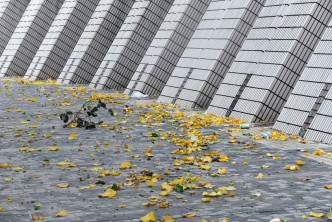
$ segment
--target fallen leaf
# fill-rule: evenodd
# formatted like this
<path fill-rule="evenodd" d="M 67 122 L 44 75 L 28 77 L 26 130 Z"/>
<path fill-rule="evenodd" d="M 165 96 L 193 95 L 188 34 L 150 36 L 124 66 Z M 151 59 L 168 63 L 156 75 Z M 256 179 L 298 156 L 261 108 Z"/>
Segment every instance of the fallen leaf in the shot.
<path fill-rule="evenodd" d="M 203 202 L 207 203 L 211 201 L 211 198 L 203 198 L 202 197 L 201 202 Z"/>
<path fill-rule="evenodd" d="M 185 213 L 187 214 L 182 214 L 182 217 L 189 218 L 197 216 L 196 215 L 196 213 Z"/>
<path fill-rule="evenodd" d="M 56 214 L 54 215 L 57 217 L 66 217 L 67 216 L 67 212 L 65 211 L 61 211 Z"/>
<path fill-rule="evenodd" d="M 56 186 L 59 188 L 68 188 L 69 186 L 69 184 L 57 184 Z"/>
<path fill-rule="evenodd" d="M 224 169 L 218 169 L 217 173 L 221 175 L 227 174 L 226 173 L 226 168 L 222 168 Z"/>
<path fill-rule="evenodd" d="M 332 212 L 331 212 L 327 214 L 328 219 L 331 220 L 332 220 Z"/>
<path fill-rule="evenodd" d="M 325 188 L 328 189 L 332 189 L 332 184 L 329 184 L 325 185 Z"/>
<path fill-rule="evenodd" d="M 39 216 L 33 215 L 32 218 L 32 220 L 43 220 L 43 216 Z"/>
<path fill-rule="evenodd" d="M 259 173 L 259 174 L 254 177 L 254 178 L 259 179 L 263 179 L 264 178 L 263 173 Z"/>
<path fill-rule="evenodd" d="M 119 168 L 122 170 L 126 169 L 131 168 L 131 163 L 129 162 L 123 162 Z"/>
<path fill-rule="evenodd" d="M 156 222 L 155 217 L 153 212 L 148 213 L 146 216 L 145 216 L 139 219 L 140 222 L 155 222 L 155 220 Z"/>
<path fill-rule="evenodd" d="M 98 197 L 103 198 L 109 197 L 107 198 L 112 198 L 117 195 L 116 191 L 115 191 L 112 189 L 108 189 L 102 194 L 98 195 Z"/>
<path fill-rule="evenodd" d="M 70 140 L 77 139 L 77 135 L 75 134 L 71 134 L 68 138 L 68 140 Z"/>
<path fill-rule="evenodd" d="M 50 146 L 49 151 L 58 151 L 59 149 L 59 147 L 51 147 Z"/>
<path fill-rule="evenodd" d="M 325 215 L 322 213 L 316 213 L 311 211 L 309 214 L 309 215 L 317 218 L 322 217 Z"/>
<path fill-rule="evenodd" d="M 174 220 L 169 216 L 165 216 L 163 220 L 165 222 L 174 222 Z"/>

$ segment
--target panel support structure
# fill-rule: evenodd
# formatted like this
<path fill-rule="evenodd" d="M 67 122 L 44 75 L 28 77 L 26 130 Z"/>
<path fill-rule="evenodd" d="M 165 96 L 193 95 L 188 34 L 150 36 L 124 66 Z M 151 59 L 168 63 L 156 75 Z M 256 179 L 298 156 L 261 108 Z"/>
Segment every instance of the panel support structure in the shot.
<path fill-rule="evenodd" d="M 235 58 L 242 45 L 254 23 L 266 0 L 213 0 L 210 4 L 202 20 L 173 72 L 159 98 L 160 102 L 172 102 L 174 97 L 178 95 L 175 103 L 185 106 L 207 108 L 218 89 L 224 77 Z M 185 82 L 184 87 L 179 87 Z M 188 74 L 191 69 L 192 71 L 189 76 Z"/>
<path fill-rule="evenodd" d="M 129 15 L 125 21 L 115 40 L 109 50 L 96 74 L 93 78 L 90 87 L 95 87 L 99 89 L 121 89 L 126 88 L 129 82 L 141 61 L 156 34 L 167 14 L 174 0 L 152 1 L 154 0 L 139 0 L 141 1 L 136 1 Z"/>
<path fill-rule="evenodd" d="M 89 84 L 99 67 L 114 39 L 121 27 L 134 3 L 134 0 L 100 0 L 98 5 L 83 33 L 65 65 L 57 81 L 63 83 L 80 83 Z"/>
<path fill-rule="evenodd" d="M 34 80 L 56 79 L 58 78 L 68 59 L 79 39 L 98 4 L 99 0 L 66 0 L 55 19 L 50 29 L 42 43 L 27 72 L 24 78 L 29 78 Z"/>
<path fill-rule="evenodd" d="M 64 1 L 65 0 L 31 0 L 19 23 L 6 47 L 0 59 L 0 77 L 7 76 L 24 76 L 49 29 Z"/>
<path fill-rule="evenodd" d="M 11 37 L 13 33 L 24 13 L 30 1 L 31 0 L 2 0 L 0 3 L 0 28 L 1 32 L 0 39 L 0 56 L 1 56 Z"/>
<path fill-rule="evenodd" d="M 175 0 L 175 1 L 145 55 L 128 85 L 125 91 L 126 94 L 131 94 L 135 91 L 152 96 L 155 95 L 159 96 L 167 81 L 175 67 L 203 16 L 211 0 L 191 0 L 187 1 L 179 0 Z"/>
<path fill-rule="evenodd" d="M 213 112 L 218 115 L 225 115 L 230 109 L 232 104 L 235 105 L 229 116 L 242 119 L 248 122 L 254 122 L 263 121 L 274 122 L 278 117 L 300 76 L 312 53 L 320 39 L 327 25 L 331 19 L 331 10 L 332 2 L 323 0 L 305 1 L 294 0 L 274 1 L 268 0 L 260 15 L 232 66 L 226 76 L 207 112 Z M 240 89 L 248 75 L 252 75 L 240 97 L 237 97 Z"/>

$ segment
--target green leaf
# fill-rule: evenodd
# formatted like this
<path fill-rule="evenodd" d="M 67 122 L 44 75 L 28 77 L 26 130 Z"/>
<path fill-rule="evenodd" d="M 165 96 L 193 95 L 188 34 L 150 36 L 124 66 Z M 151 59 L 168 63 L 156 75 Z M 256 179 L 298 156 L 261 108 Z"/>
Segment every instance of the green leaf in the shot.
<path fill-rule="evenodd" d="M 111 189 L 115 190 L 119 189 L 118 188 L 117 184 L 113 184 Z"/>
<path fill-rule="evenodd" d="M 151 136 L 154 137 L 159 137 L 159 135 L 158 134 L 153 132 L 152 134 L 151 132 Z"/>
<path fill-rule="evenodd" d="M 183 192 L 184 190 L 182 185 L 178 184 L 177 183 L 175 191 L 178 192 Z"/>
<path fill-rule="evenodd" d="M 203 150 L 209 150 L 210 149 L 209 146 L 206 146 L 201 149 Z"/>

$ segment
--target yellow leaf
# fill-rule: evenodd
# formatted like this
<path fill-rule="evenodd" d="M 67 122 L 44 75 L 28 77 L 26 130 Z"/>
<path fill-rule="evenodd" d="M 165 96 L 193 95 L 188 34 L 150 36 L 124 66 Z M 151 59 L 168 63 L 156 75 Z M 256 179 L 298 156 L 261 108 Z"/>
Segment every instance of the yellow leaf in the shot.
<path fill-rule="evenodd" d="M 115 191 L 112 189 L 108 189 L 102 194 L 98 195 L 98 197 L 103 198 L 107 198 L 105 197 L 112 198 L 117 194 L 116 191 Z"/>
<path fill-rule="evenodd" d="M 148 187 L 153 187 L 153 182 L 151 181 L 150 180 L 147 184 Z"/>
<path fill-rule="evenodd" d="M 319 149 L 315 151 L 314 151 L 313 155 L 317 155 L 320 156 L 325 154 L 325 151 L 321 150 L 323 149 Z"/>
<path fill-rule="evenodd" d="M 227 196 L 231 197 L 235 196 L 235 193 L 231 193 Z"/>
<path fill-rule="evenodd" d="M 54 215 L 57 217 L 66 217 L 67 216 L 67 212 L 65 211 L 61 211 L 56 214 Z"/>
<path fill-rule="evenodd" d="M 159 203 L 159 207 L 162 208 L 167 208 L 168 206 L 168 202 L 167 201 L 163 201 Z"/>
<path fill-rule="evenodd" d="M 267 165 L 262 165 L 261 168 L 269 168 L 269 166 Z"/>
<path fill-rule="evenodd" d="M 196 213 L 185 213 L 187 214 L 183 214 L 182 217 L 189 218 L 197 216 L 196 215 Z"/>
<path fill-rule="evenodd" d="M 4 163 L 6 164 L 2 164 L 1 163 L 0 168 L 8 168 L 9 167 L 8 163 Z"/>
<path fill-rule="evenodd" d="M 226 168 L 222 168 L 224 169 L 218 169 L 217 173 L 221 175 L 227 174 L 226 173 Z"/>
<path fill-rule="evenodd" d="M 129 162 L 123 162 L 119 168 L 122 170 L 126 169 L 131 168 L 131 163 Z"/>
<path fill-rule="evenodd" d="M 127 206 L 125 205 L 119 205 L 120 208 L 125 208 Z"/>
<path fill-rule="evenodd" d="M 222 222 L 228 222 L 228 220 L 224 219 L 223 218 Z"/>
<path fill-rule="evenodd" d="M 201 202 L 205 202 L 206 203 L 211 201 L 211 198 L 203 198 L 202 197 Z"/>
<path fill-rule="evenodd" d="M 254 177 L 254 178 L 259 179 L 263 179 L 264 178 L 263 173 L 259 173 L 259 174 Z"/>
<path fill-rule="evenodd" d="M 252 195 L 255 196 L 260 197 L 261 195 L 261 193 L 256 193 Z"/>
<path fill-rule="evenodd" d="M 69 186 L 69 184 L 57 184 L 56 186 L 59 188 L 68 188 Z"/>
<path fill-rule="evenodd" d="M 298 165 L 304 165 L 304 162 L 300 160 L 295 163 Z"/>
<path fill-rule="evenodd" d="M 43 220 L 43 216 L 39 216 L 33 215 L 32 218 L 32 220 Z"/>
<path fill-rule="evenodd" d="M 159 195 L 162 196 L 168 196 L 169 194 L 169 192 L 167 191 L 162 191 L 162 193 L 161 191 Z"/>
<path fill-rule="evenodd" d="M 200 169 L 206 170 L 210 170 L 212 168 L 210 166 L 204 165 L 200 165 Z"/>
<path fill-rule="evenodd" d="M 331 220 L 332 220 L 332 212 L 331 212 L 327 214 L 328 219 Z"/>
<path fill-rule="evenodd" d="M 70 165 L 70 163 L 66 162 L 61 162 L 59 163 L 55 164 L 59 166 Z"/>
<path fill-rule="evenodd" d="M 306 215 L 302 215 L 301 217 L 302 219 L 306 219 L 307 218 Z"/>
<path fill-rule="evenodd" d="M 108 142 L 104 142 L 104 146 L 106 146 L 110 144 Z"/>
<path fill-rule="evenodd" d="M 311 211 L 309 214 L 309 215 L 317 218 L 322 217 L 325 215 L 322 213 L 316 213 Z"/>
<path fill-rule="evenodd" d="M 155 220 L 156 222 L 155 217 L 153 212 L 148 213 L 146 216 L 145 216 L 139 219 L 140 222 L 155 222 Z"/>
<path fill-rule="evenodd" d="M 51 147 L 50 146 L 49 151 L 58 151 L 59 149 L 59 147 Z"/>
<path fill-rule="evenodd" d="M 274 156 L 270 153 L 267 153 L 266 156 L 268 157 L 272 157 Z"/>
<path fill-rule="evenodd" d="M 0 211 L 4 210 L 3 209 L 3 207 L 0 207 Z"/>
<path fill-rule="evenodd" d="M 151 137 L 150 140 L 152 141 L 156 141 L 156 138 L 155 137 Z"/>
<path fill-rule="evenodd" d="M 325 185 L 325 188 L 328 189 L 332 189 L 332 184 L 329 184 Z"/>
<path fill-rule="evenodd" d="M 8 178 L 5 178 L 6 183 L 7 182 L 10 182 L 12 179 L 7 177 Z"/>
<path fill-rule="evenodd" d="M 218 197 L 222 195 L 221 191 L 216 192 L 214 191 L 210 192 L 212 193 L 205 192 L 204 191 L 202 195 L 208 197 Z"/>
<path fill-rule="evenodd" d="M 174 222 L 174 220 L 169 216 L 165 216 L 163 220 L 165 222 Z"/>
<path fill-rule="evenodd" d="M 68 138 L 68 140 L 70 140 L 77 139 L 77 135 L 75 134 L 71 134 Z"/>

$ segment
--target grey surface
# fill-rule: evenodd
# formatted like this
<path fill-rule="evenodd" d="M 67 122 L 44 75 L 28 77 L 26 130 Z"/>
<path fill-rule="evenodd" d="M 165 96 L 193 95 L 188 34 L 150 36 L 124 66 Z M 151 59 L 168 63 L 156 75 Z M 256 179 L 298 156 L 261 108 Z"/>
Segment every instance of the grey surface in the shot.
<path fill-rule="evenodd" d="M 230 157 L 230 162 L 216 162 L 208 163 L 211 167 L 210 171 L 199 170 L 197 165 L 181 165 L 182 169 L 176 170 L 173 164 L 175 156 L 180 160 L 185 156 L 170 154 L 178 147 L 158 138 L 156 142 L 151 142 L 149 137 L 143 137 L 142 134 L 172 131 L 181 134 L 179 124 L 165 120 L 166 122 L 142 124 L 138 122 L 143 114 L 154 113 L 153 108 L 138 108 L 134 104 L 144 104 L 144 101 L 125 100 L 123 104 L 117 104 L 114 110 L 119 116 L 113 117 L 106 113 L 100 112 L 103 119 L 116 127 L 120 132 L 105 127 L 90 131 L 79 129 L 66 129 L 62 127 L 62 122 L 56 117 L 65 110 L 78 109 L 83 102 L 79 97 L 87 97 L 96 91 L 81 93 L 66 86 L 42 85 L 29 85 L 10 82 L 0 84 L 0 126 L 0 164 L 8 163 L 25 169 L 16 172 L 10 168 L 0 168 L 1 181 L 0 186 L 0 206 L 4 208 L 0 213 L 0 221 L 9 222 L 20 222 L 31 221 L 30 215 L 42 215 L 46 221 L 135 221 L 150 212 L 154 211 L 157 221 L 168 214 L 176 221 L 199 221 L 203 219 L 210 221 L 217 217 L 221 221 L 226 218 L 229 222 L 269 221 L 273 218 L 281 218 L 288 221 L 302 221 L 303 214 L 308 217 L 305 221 L 327 221 L 327 217 L 315 218 L 308 215 L 311 210 L 317 213 L 328 213 L 331 206 L 331 191 L 324 188 L 324 184 L 332 184 L 332 166 L 306 158 L 299 151 L 303 145 L 295 140 L 270 142 L 276 146 L 259 143 L 254 148 L 262 153 L 254 153 L 249 149 L 242 149 L 243 144 L 233 144 L 227 143 L 230 133 L 220 132 L 221 127 L 207 127 L 200 130 L 207 136 L 219 132 L 218 138 L 220 142 L 209 145 L 210 149 L 196 155 L 217 151 Z M 167 180 L 177 179 L 179 176 L 193 177 L 198 176 L 205 182 L 209 182 L 218 187 L 233 184 L 236 188 L 234 197 L 223 196 L 211 199 L 210 203 L 201 203 L 202 192 L 213 190 L 203 188 L 193 190 L 188 189 L 181 193 L 173 191 L 166 199 L 169 203 L 169 208 L 159 208 L 158 206 L 144 207 L 141 203 L 146 203 L 151 195 L 158 196 L 161 190 L 159 186 Z M 97 195 L 104 192 L 105 187 L 117 183 L 127 183 L 126 178 L 133 174 L 137 176 L 144 170 L 149 170 L 164 177 L 150 189 L 145 183 L 139 183 L 136 190 L 133 186 L 122 186 L 114 199 L 99 199 Z M 96 171 L 84 171 L 83 169 L 92 169 L 96 164 L 106 170 L 117 170 L 123 161 L 129 161 L 136 165 L 131 170 L 122 170 L 122 175 L 99 178 Z M 293 164 L 302 159 L 306 164 L 297 171 L 283 171 L 284 165 Z M 328 152 L 329 147 L 314 143 L 303 146 L 311 153 L 318 147 Z M 78 189 L 99 180 L 105 181 L 105 185 L 86 190 Z M 22 153 L 18 149 L 28 144 L 37 151 L 30 153 Z M 227 168 L 227 173 L 218 177 L 209 176 L 220 168 Z M 71 168 L 55 165 L 66 160 L 79 166 Z M 242 137 L 242 132 L 235 132 L 240 142 L 252 142 L 247 136 Z M 57 219 L 54 215 L 61 210 L 67 211 L 69 216 Z M 150 148 L 154 157 L 149 160 L 144 156 L 143 150 Z M 122 109 L 126 104 L 133 108 L 134 113 L 123 113 Z M 182 218 L 181 214 L 193 212 L 198 214 L 193 218 Z M 58 189 L 55 184 L 66 184 L 70 184 L 69 188 Z M 52 152 L 47 149 L 52 146 L 60 147 L 58 152 Z M 77 140 L 67 140 L 71 133 L 77 134 Z M 265 156 L 268 152 L 282 159 L 278 160 Z M 259 173 L 264 173 L 264 179 L 255 179 L 254 176 Z M 22 100 L 31 97 L 36 98 L 36 102 Z M 125 152 L 124 144 L 127 144 L 132 152 Z M 34 205 L 41 203 L 40 210 L 34 210 Z M 44 159 L 49 159 L 50 165 L 43 165 Z M 161 174 L 167 169 L 171 172 L 168 176 Z M 291 149 L 281 148 L 286 142 Z M 130 158 L 134 154 L 139 154 L 140 158 Z M 268 165 L 271 167 L 263 170 L 261 165 Z M 254 193 L 261 193 L 261 197 L 254 197 Z M 176 109 L 164 108 L 172 113 Z M 13 137 L 17 133 L 21 133 L 22 137 Z M 5 182 L 4 178 L 11 178 L 11 182 Z M 125 135 L 131 135 L 132 139 L 126 139 Z M 104 146 L 103 142 L 109 142 L 110 146 Z M 7 198 L 12 198 L 13 202 L 7 202 Z M 50 133 L 52 137 L 42 137 Z M 184 199 L 175 199 L 179 195 Z M 121 209 L 119 205 L 127 205 Z M 116 125 L 116 120 L 122 125 Z M 31 131 L 35 135 L 28 135 Z M 14 112 L 19 109 L 23 112 Z M 22 131 L 16 130 L 22 127 Z M 101 145 L 93 149 L 97 144 Z M 119 147 L 113 147 L 117 143 Z M 95 154 L 91 158 L 90 153 Z M 66 105 L 64 101 L 72 106 Z M 247 161 L 248 165 L 242 163 Z"/>
<path fill-rule="evenodd" d="M 141 61 L 157 32 L 171 7 L 174 0 L 166 0 L 162 1 L 154 0 L 140 0 L 135 2 L 133 8 L 124 22 L 124 23 L 117 35 L 112 45 L 109 49 L 98 70 L 94 76 L 90 84 L 90 87 L 95 87 L 99 89 L 119 89 L 126 88 L 129 82 Z"/>
<path fill-rule="evenodd" d="M 25 74 L 25 78 L 36 79 L 57 79 L 63 69 L 73 50 L 98 4 L 100 0 L 89 1 L 91 0 L 65 0 L 65 1 L 40 47 L 28 69 L 27 73 Z"/>
<path fill-rule="evenodd" d="M 42 0 L 31 0 L 22 18 L 17 26 L 0 59 L 0 76 L 24 76 L 37 51 L 48 31 L 53 21 L 61 7 L 64 0 L 56 0 L 52 1 Z"/>

